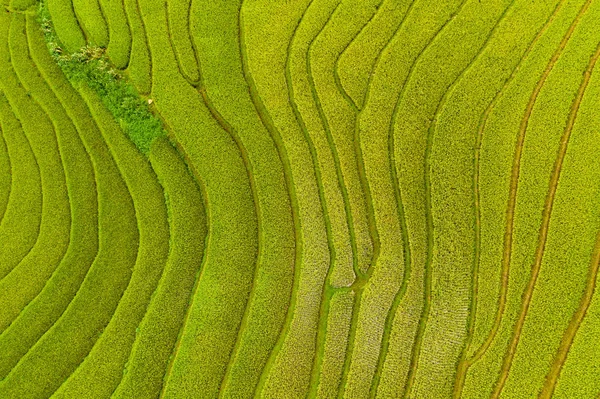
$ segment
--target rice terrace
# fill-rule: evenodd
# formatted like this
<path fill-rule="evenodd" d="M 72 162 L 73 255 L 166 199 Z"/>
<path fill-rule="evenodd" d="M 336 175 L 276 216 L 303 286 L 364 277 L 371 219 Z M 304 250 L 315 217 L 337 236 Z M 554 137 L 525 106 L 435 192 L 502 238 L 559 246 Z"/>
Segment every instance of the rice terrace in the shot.
<path fill-rule="evenodd" d="M 350 399 L 600 398 L 600 180 L 600 0 L 0 0 L 0 399 L 164 399 L 323 398 Z"/>

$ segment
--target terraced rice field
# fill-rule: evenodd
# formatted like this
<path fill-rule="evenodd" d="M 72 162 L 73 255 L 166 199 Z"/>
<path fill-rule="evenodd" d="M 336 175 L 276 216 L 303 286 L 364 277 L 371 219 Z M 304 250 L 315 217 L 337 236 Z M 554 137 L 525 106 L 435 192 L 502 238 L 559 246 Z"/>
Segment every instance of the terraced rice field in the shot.
<path fill-rule="evenodd" d="M 369 399 L 600 398 L 600 292 L 595 291 L 600 267 L 600 23 L 600 0 L 52 0 L 0 0 L 0 399 L 303 398 Z"/>

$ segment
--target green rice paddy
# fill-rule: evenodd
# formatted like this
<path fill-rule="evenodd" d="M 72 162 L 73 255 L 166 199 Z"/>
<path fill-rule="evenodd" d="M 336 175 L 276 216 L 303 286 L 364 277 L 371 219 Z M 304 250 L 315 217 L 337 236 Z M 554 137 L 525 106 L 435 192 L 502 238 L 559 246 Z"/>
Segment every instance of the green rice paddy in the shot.
<path fill-rule="evenodd" d="M 600 226 L 600 0 L 0 0 L 0 399 L 243 399 L 359 399 L 600 398 Z"/>

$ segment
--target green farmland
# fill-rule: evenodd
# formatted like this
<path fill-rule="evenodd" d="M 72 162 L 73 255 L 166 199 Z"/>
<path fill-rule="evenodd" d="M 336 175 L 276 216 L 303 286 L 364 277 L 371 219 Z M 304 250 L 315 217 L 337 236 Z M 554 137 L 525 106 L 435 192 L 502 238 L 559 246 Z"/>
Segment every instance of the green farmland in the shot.
<path fill-rule="evenodd" d="M 0 0 L 0 399 L 595 399 L 600 397 L 600 223 L 600 0 Z"/>

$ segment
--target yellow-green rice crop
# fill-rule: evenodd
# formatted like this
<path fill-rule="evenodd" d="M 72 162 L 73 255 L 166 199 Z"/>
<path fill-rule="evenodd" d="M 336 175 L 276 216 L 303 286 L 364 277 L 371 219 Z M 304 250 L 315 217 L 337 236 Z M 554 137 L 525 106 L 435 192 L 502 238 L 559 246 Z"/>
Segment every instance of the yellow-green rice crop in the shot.
<path fill-rule="evenodd" d="M 598 165 L 600 110 L 600 0 L 53 0 L 0 0 L 0 398 L 20 399 L 75 398 L 219 398 L 346 399 L 597 398 L 600 394 L 600 311 L 597 286 L 600 267 L 600 169 Z"/>

